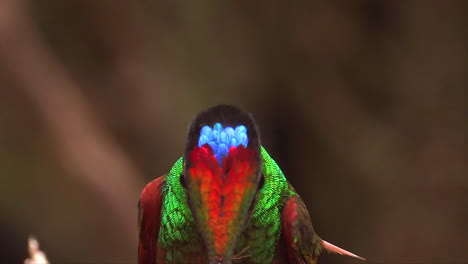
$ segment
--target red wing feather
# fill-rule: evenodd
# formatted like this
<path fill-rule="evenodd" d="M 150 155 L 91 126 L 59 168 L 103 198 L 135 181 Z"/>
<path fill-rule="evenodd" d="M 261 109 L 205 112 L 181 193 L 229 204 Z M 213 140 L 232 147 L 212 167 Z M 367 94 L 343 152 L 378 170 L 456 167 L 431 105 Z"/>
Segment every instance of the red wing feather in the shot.
<path fill-rule="evenodd" d="M 297 195 L 290 197 L 286 203 L 282 213 L 282 231 L 287 253 L 288 263 L 293 264 L 315 264 L 321 249 L 321 240 L 315 233 L 306 207 L 301 198 Z"/>
<path fill-rule="evenodd" d="M 282 213 L 282 219 L 283 237 L 286 247 L 288 262 L 290 264 L 315 264 L 318 256 L 321 253 L 322 249 L 326 249 L 327 251 L 364 260 L 366 259 L 347 251 L 321 239 L 314 231 L 307 208 L 302 200 L 299 196 L 295 195 L 290 198 L 286 203 Z"/>
<path fill-rule="evenodd" d="M 146 185 L 141 194 L 138 208 L 139 210 L 138 217 L 139 235 L 138 264 L 156 264 L 157 252 L 157 238 L 159 233 L 161 214 L 161 190 L 165 180 L 165 176 L 161 176 Z"/>

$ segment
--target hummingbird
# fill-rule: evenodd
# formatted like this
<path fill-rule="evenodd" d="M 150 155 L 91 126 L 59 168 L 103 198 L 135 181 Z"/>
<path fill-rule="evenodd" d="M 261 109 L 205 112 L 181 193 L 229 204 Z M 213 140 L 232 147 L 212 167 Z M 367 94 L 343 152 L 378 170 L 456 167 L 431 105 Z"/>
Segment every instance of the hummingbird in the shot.
<path fill-rule="evenodd" d="M 315 232 L 306 206 L 292 185 L 288 182 L 280 168 L 261 144 L 259 129 L 251 114 L 237 107 L 229 105 L 217 105 L 202 112 L 195 117 L 189 128 L 185 146 L 184 155 L 177 160 L 168 173 L 154 180 L 145 186 L 140 197 L 138 219 L 139 235 L 138 264 L 235 264 L 242 263 L 255 264 L 315 264 L 321 252 L 327 251 L 357 258 L 364 259 L 321 239 Z"/>

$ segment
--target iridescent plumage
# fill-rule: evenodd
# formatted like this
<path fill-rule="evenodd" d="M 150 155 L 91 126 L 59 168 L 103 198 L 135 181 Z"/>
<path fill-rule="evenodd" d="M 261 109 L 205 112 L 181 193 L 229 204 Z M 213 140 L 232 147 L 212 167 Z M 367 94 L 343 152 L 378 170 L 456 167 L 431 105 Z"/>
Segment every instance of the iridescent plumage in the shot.
<path fill-rule="evenodd" d="M 234 128 L 229 126 L 224 128 L 222 124 L 216 123 L 213 127 L 207 126 L 203 126 L 200 131 L 200 135 L 198 141 L 198 147 L 201 147 L 205 144 L 209 144 L 215 156 L 220 164 L 222 163 L 222 158 L 228 155 L 229 149 L 232 147 L 237 147 L 241 145 L 247 148 L 248 144 L 247 127 L 240 125 Z"/>
<path fill-rule="evenodd" d="M 239 263 L 284 264 L 315 263 L 320 252 L 325 248 L 341 254 L 351 254 L 320 239 L 314 231 L 305 205 L 287 180 L 279 167 L 260 144 L 257 128 L 250 115 L 232 106 L 218 106 L 203 113 L 195 119 L 189 132 L 185 155 L 176 162 L 168 174 L 156 179 L 145 187 L 140 198 L 139 213 L 140 240 L 139 251 L 139 264 L 184 263 L 202 263 L 219 264 Z M 232 141 L 227 151 L 219 148 Z M 221 137 L 221 132 L 226 134 Z"/>

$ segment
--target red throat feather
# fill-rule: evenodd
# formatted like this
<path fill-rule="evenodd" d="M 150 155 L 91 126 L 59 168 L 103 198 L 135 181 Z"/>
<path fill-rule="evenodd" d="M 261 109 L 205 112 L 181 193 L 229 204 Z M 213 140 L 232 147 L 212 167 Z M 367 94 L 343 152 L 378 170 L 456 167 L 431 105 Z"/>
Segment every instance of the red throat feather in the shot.
<path fill-rule="evenodd" d="M 194 204 L 198 209 L 196 216 L 202 225 L 206 224 L 205 238 L 208 242 L 207 249 L 213 251 L 216 257 L 221 258 L 231 254 L 235 243 L 234 239 L 241 230 L 256 189 L 257 181 L 257 172 L 258 164 L 255 153 L 252 149 L 246 148 L 242 145 L 230 148 L 227 156 L 223 157 L 223 161 L 220 165 L 213 153 L 210 145 L 206 144 L 201 147 L 196 147 L 192 152 L 190 156 L 191 160 L 191 165 L 188 172 L 190 187 L 194 192 L 194 202 L 199 199 L 199 204 Z"/>

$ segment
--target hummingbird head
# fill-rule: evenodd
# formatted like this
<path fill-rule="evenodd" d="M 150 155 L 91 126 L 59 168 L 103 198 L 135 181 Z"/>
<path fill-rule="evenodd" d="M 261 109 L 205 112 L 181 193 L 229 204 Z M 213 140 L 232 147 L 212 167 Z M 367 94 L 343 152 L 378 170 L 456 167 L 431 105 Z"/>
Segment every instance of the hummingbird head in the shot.
<path fill-rule="evenodd" d="M 184 157 L 184 171 L 183 180 L 188 192 L 188 201 L 206 246 L 208 253 L 209 262 L 215 264 L 227 264 L 231 261 L 238 237 L 244 228 L 252 210 L 256 193 L 262 176 L 261 170 L 260 140 L 257 125 L 250 114 L 233 106 L 225 105 L 220 105 L 211 108 L 199 114 L 194 120 L 189 128 Z"/>

